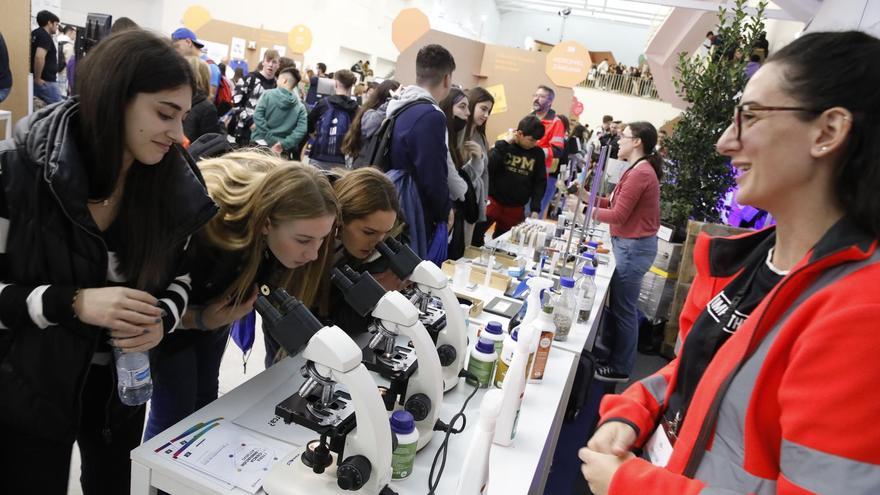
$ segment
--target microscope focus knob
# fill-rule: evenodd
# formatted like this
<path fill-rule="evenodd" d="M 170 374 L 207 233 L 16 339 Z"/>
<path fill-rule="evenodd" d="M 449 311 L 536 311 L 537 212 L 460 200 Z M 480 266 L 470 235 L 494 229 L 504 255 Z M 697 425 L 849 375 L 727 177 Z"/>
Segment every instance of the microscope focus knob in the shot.
<path fill-rule="evenodd" d="M 457 357 L 457 351 L 453 346 L 448 344 L 444 344 L 437 348 L 438 357 L 439 357 L 441 365 L 444 367 L 448 366 L 454 363 Z"/>
<path fill-rule="evenodd" d="M 417 393 L 410 397 L 406 402 L 404 408 L 406 411 L 411 413 L 415 421 L 421 421 L 428 417 L 431 410 L 431 399 L 426 395 L 422 393 Z"/>
<path fill-rule="evenodd" d="M 360 455 L 357 455 L 346 458 L 339 466 L 337 470 L 337 484 L 341 489 L 349 491 L 355 491 L 360 489 L 366 484 L 370 477 L 371 471 L 371 464 L 367 457 Z"/>

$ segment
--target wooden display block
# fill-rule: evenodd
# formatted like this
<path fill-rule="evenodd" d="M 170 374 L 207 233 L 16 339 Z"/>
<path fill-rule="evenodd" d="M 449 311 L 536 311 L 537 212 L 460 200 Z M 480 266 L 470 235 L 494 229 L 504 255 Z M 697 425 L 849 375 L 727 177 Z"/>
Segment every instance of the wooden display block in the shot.
<path fill-rule="evenodd" d="M 504 292 L 510 283 L 511 277 L 507 275 L 496 272 L 492 272 L 489 286 L 494 289 Z M 470 283 L 482 285 L 485 278 L 485 268 L 477 266 L 471 265 L 471 271 L 469 279 Z M 452 278 L 455 271 L 455 262 L 446 260 L 443 264 L 442 268 L 444 272 L 448 277 Z"/>
<path fill-rule="evenodd" d="M 471 302 L 469 313 L 469 317 L 477 317 L 483 310 L 485 306 L 485 301 L 475 296 L 461 293 L 459 292 L 454 292 L 457 298 Z"/>
<path fill-rule="evenodd" d="M 496 251 L 494 255 L 496 263 L 499 263 L 506 268 L 509 267 L 517 266 L 516 260 L 513 256 L 497 251 Z M 469 246 L 465 248 L 463 258 L 472 259 L 479 259 L 481 255 L 481 249 L 473 246 Z"/>

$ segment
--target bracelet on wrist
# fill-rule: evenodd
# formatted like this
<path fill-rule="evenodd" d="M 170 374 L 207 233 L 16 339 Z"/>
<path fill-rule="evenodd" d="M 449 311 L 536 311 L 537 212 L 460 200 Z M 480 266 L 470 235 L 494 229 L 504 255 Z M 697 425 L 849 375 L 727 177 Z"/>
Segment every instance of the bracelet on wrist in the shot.
<path fill-rule="evenodd" d="M 76 289 L 73 295 L 71 302 L 71 309 L 74 319 L 78 320 L 80 318 L 79 317 L 76 310 L 76 301 L 80 294 L 80 289 Z"/>

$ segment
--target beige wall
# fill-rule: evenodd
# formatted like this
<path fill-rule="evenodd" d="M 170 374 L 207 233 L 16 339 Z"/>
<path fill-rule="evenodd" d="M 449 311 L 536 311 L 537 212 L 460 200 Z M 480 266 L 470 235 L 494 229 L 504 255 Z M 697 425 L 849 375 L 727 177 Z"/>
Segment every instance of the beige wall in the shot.
<path fill-rule="evenodd" d="M 10 66 L 13 76 L 13 87 L 7 99 L 0 104 L 0 109 L 12 111 L 14 122 L 26 116 L 27 112 L 30 32 L 30 0 L 3 0 L 3 13 L 0 17 L 0 30 L 5 40 L 9 54 Z M 0 138 L 4 137 L 0 133 Z"/>
<path fill-rule="evenodd" d="M 553 106 L 556 111 L 569 115 L 573 93 L 572 88 L 556 87 L 545 74 L 546 55 L 542 53 L 491 45 L 437 31 L 431 30 L 398 56 L 395 78 L 403 84 L 413 84 L 415 80 L 415 61 L 418 50 L 425 45 L 435 43 L 446 47 L 455 59 L 457 68 L 453 76 L 453 83 L 468 89 L 477 85 L 488 87 L 503 84 L 508 107 L 505 112 L 494 111 L 487 124 L 487 136 L 490 141 L 510 128 L 515 128 L 520 119 L 532 111 L 532 96 L 536 87 L 542 84 L 554 88 L 556 92 L 556 101 Z"/>
<path fill-rule="evenodd" d="M 288 45 L 288 33 L 266 30 L 218 20 L 210 20 L 203 26 L 195 30 L 198 38 L 208 41 L 230 45 L 233 37 L 237 37 L 250 41 L 256 41 L 256 49 L 245 49 L 245 56 L 249 69 L 254 70 L 261 61 L 260 56 L 261 48 L 272 49 L 275 45 L 288 46 L 286 56 L 297 62 L 298 67 L 302 70 L 303 55 L 292 51 Z"/>

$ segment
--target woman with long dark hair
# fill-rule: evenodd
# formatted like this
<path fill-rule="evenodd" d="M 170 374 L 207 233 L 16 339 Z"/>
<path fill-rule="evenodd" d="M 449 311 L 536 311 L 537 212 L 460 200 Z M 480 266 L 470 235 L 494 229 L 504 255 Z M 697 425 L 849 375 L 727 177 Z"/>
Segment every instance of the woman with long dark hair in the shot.
<path fill-rule="evenodd" d="M 880 68 L 874 63 L 880 56 L 880 40 L 860 31 L 827 33 L 806 33 L 776 53 L 749 79 L 729 125 L 716 144 L 737 170 L 737 202 L 766 210 L 777 220 L 776 227 L 728 238 L 699 237 L 693 250 L 696 273 L 681 314 L 679 356 L 657 373 L 634 383 L 621 395 L 606 395 L 600 408 L 601 424 L 581 454 L 583 472 L 594 494 L 677 494 L 874 494 L 880 489 L 880 428 L 876 427 L 880 404 L 876 388 L 880 369 L 877 315 L 880 308 L 880 201 L 877 193 L 880 188 Z M 634 457 L 630 451 L 645 448 L 652 462 Z"/>
<path fill-rule="evenodd" d="M 149 351 L 178 325 L 189 295 L 189 277 L 181 270 L 184 251 L 192 235 L 217 212 L 194 165 L 179 145 L 184 138 L 182 123 L 189 110 L 194 89 L 189 65 L 166 41 L 139 29 L 113 35 L 97 45 L 78 67 L 75 97 L 37 112 L 19 126 L 14 139 L 1 143 L 0 242 L 0 364 L 0 427 L 12 448 L 2 449 L 0 485 L 4 493 L 66 493 L 72 444 L 78 442 L 82 459 L 83 493 L 128 493 L 130 472 L 129 452 L 140 443 L 145 406 L 124 406 L 117 395 L 112 348 L 127 352 Z"/>
<path fill-rule="evenodd" d="M 448 184 L 454 212 L 451 237 L 448 254 L 449 259 L 458 259 L 463 255 L 465 244 L 464 224 L 468 222 L 473 223 L 478 219 L 478 208 L 474 186 L 463 167 L 475 159 L 474 153 L 478 152 L 475 145 L 471 142 L 466 143 L 463 137 L 470 114 L 468 99 L 463 90 L 453 87 L 446 98 L 440 102 L 439 106 L 446 116 L 448 144 L 447 166 L 448 170 Z"/>
<path fill-rule="evenodd" d="M 620 136 L 618 157 L 630 164 L 608 200 L 603 198 L 594 213 L 594 218 L 601 222 L 609 224 L 616 265 L 610 284 L 611 292 L 610 305 L 613 334 L 613 345 L 609 353 L 608 363 L 597 368 L 596 378 L 601 381 L 622 382 L 627 380 L 634 364 L 638 330 L 637 306 L 642 279 L 653 263 L 657 250 L 656 234 L 660 225 L 660 179 L 662 175 L 662 160 L 654 151 L 657 140 L 657 132 L 653 125 L 647 122 L 634 122 L 625 126 Z"/>
<path fill-rule="evenodd" d="M 378 130 L 386 115 L 387 107 L 393 93 L 399 89 L 400 83 L 392 79 L 388 79 L 379 84 L 377 88 L 370 92 L 370 96 L 357 112 L 343 140 L 341 149 L 345 155 L 356 161 L 363 146 Z"/>
<path fill-rule="evenodd" d="M 486 125 L 494 105 L 494 97 L 482 87 L 477 86 L 466 91 L 469 104 L 469 116 L 465 131 L 460 137 L 461 145 L 472 158 L 461 167 L 468 175 L 473 186 L 478 208 L 478 217 L 476 222 L 464 222 L 464 246 L 473 244 L 476 223 L 486 222 L 486 210 L 489 186 L 489 176 L 488 165 L 489 147 L 486 135 Z M 482 246 L 482 237 L 476 242 Z"/>

